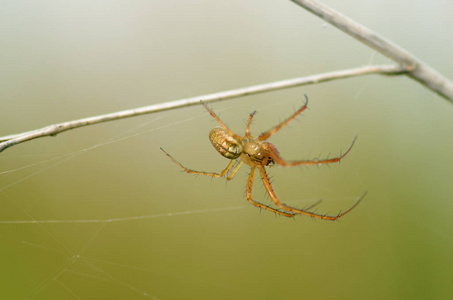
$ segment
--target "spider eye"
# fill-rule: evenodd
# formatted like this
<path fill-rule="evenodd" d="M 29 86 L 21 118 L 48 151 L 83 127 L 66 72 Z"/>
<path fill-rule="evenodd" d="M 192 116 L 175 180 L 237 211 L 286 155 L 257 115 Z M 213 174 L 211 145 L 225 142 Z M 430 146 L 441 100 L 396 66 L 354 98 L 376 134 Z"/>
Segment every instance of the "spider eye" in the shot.
<path fill-rule="evenodd" d="M 275 164 L 274 160 L 270 157 L 269 156 L 267 163 L 266 161 L 266 166 L 269 166 L 270 167 L 274 165 Z"/>
<path fill-rule="evenodd" d="M 239 157 L 242 152 L 242 144 L 238 141 L 229 135 L 224 128 L 217 127 L 211 130 L 209 134 L 209 138 L 212 144 L 217 151 L 223 156 L 229 159 L 234 159 Z"/>

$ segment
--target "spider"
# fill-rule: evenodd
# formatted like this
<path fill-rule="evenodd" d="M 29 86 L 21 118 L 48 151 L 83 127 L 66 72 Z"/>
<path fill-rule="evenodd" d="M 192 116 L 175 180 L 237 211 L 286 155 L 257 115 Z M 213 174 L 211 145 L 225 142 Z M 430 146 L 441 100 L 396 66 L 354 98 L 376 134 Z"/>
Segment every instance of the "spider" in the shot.
<path fill-rule="evenodd" d="M 160 148 L 172 161 L 186 172 L 191 174 L 204 175 L 215 177 L 223 177 L 228 173 L 227 180 L 231 180 L 237 172 L 243 163 L 249 165 L 251 169 L 248 177 L 246 189 L 246 198 L 254 206 L 271 211 L 279 215 L 287 217 L 293 217 L 299 214 L 309 216 L 315 218 L 334 221 L 345 215 L 355 208 L 364 197 L 366 193 L 359 197 L 357 201 L 347 210 L 335 216 L 331 216 L 326 214 L 319 214 L 308 210 L 320 203 L 318 202 L 305 209 L 301 209 L 282 203 L 276 194 L 272 186 L 265 167 L 272 167 L 275 163 L 281 166 L 293 166 L 326 164 L 338 162 L 348 154 L 353 146 L 356 138 L 352 142 L 346 152 L 338 157 L 329 159 L 317 160 L 285 161 L 280 155 L 276 147 L 272 144 L 266 141 L 307 108 L 309 98 L 305 95 L 306 100 L 304 105 L 291 116 L 279 124 L 255 138 L 250 134 L 250 126 L 256 111 L 252 112 L 249 116 L 245 132 L 245 137 L 238 135 L 231 131 L 207 105 L 200 101 L 203 106 L 218 123 L 220 127 L 213 128 L 209 134 L 209 139 L 216 150 L 223 156 L 231 160 L 227 167 L 219 173 L 211 172 L 197 171 L 186 168 L 163 149 Z M 279 209 L 274 208 L 252 199 L 252 188 L 257 170 L 259 171 L 264 186 L 272 201 Z M 234 167 L 236 160 L 238 163 Z"/>

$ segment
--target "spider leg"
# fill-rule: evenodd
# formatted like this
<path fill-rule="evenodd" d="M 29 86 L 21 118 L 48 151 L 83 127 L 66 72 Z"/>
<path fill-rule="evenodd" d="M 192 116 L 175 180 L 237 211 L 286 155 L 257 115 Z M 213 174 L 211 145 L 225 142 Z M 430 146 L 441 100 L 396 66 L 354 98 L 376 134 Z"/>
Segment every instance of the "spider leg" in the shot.
<path fill-rule="evenodd" d="M 316 206 L 322 202 L 322 199 L 321 199 L 316 202 L 312 204 L 307 207 L 304 207 L 303 210 L 309 210 Z"/>
<path fill-rule="evenodd" d="M 271 129 L 263 133 L 258 137 L 256 141 L 264 141 L 268 139 L 270 137 L 277 132 L 298 115 L 304 111 L 307 107 L 308 103 L 308 99 L 307 95 L 305 95 L 306 101 L 304 105 L 291 116 L 285 120 L 281 123 L 277 125 Z"/>
<path fill-rule="evenodd" d="M 358 137 L 355 137 L 350 146 L 345 153 L 337 157 L 329 159 L 317 160 L 312 160 L 290 161 L 285 161 L 279 154 L 277 149 L 273 144 L 267 143 L 266 145 L 266 149 L 269 150 L 270 155 L 275 162 L 279 165 L 284 166 L 288 166 L 311 165 L 316 165 L 333 163 L 338 162 L 348 154 L 352 148 L 357 138 Z"/>
<path fill-rule="evenodd" d="M 246 137 L 250 140 L 253 140 L 253 138 L 251 134 L 250 133 L 250 127 L 252 119 L 256 112 L 257 111 L 255 111 L 250 114 L 249 118 L 245 132 Z"/>
<path fill-rule="evenodd" d="M 246 197 L 249 202 L 253 205 L 257 207 L 265 209 L 273 212 L 277 214 L 282 215 L 286 217 L 292 217 L 296 214 L 294 213 L 288 212 L 284 212 L 273 208 L 256 201 L 252 199 L 252 189 L 255 175 L 256 171 L 256 167 L 251 167 L 251 169 L 250 173 L 248 177 L 246 189 Z"/>
<path fill-rule="evenodd" d="M 271 184 L 265 169 L 264 166 L 258 166 L 262 180 L 266 189 L 272 200 L 278 207 L 287 211 L 291 212 L 295 214 L 300 214 L 308 216 L 315 218 L 334 221 L 345 215 L 358 205 L 361 200 L 366 196 L 366 192 L 358 198 L 355 204 L 354 204 L 346 211 L 335 216 L 323 215 L 289 206 L 281 202 L 277 196 Z"/>
<path fill-rule="evenodd" d="M 227 178 L 227 180 L 231 180 L 235 175 L 241 166 L 242 166 L 243 162 L 241 159 L 237 164 L 231 171 Z"/>
<path fill-rule="evenodd" d="M 220 126 L 224 128 L 230 136 L 237 140 L 241 140 L 244 139 L 243 137 L 236 134 L 229 129 L 220 119 L 204 102 L 200 100 L 201 103 L 214 119 L 218 122 Z"/>
<path fill-rule="evenodd" d="M 185 167 L 181 164 L 163 149 L 161 148 L 160 148 L 171 160 L 186 172 L 191 174 L 204 175 L 210 176 L 213 177 L 223 177 L 233 166 L 235 162 L 235 160 L 231 160 L 227 167 L 222 171 L 220 173 L 210 172 L 198 171 L 189 169 Z M 229 175 L 227 179 L 230 180 L 234 175 L 237 171 L 237 170 L 240 166 L 240 164 L 239 163 L 230 175 Z"/>

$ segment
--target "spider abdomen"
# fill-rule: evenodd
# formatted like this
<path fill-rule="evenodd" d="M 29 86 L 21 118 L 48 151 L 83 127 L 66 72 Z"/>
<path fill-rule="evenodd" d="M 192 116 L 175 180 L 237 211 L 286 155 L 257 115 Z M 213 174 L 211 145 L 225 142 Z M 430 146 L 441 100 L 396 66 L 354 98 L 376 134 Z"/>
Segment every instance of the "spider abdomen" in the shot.
<path fill-rule="evenodd" d="M 209 134 L 209 138 L 212 144 L 217 151 L 223 156 L 229 159 L 235 159 L 239 157 L 242 152 L 242 143 L 231 137 L 225 129 L 220 127 L 218 127 L 211 130 Z"/>

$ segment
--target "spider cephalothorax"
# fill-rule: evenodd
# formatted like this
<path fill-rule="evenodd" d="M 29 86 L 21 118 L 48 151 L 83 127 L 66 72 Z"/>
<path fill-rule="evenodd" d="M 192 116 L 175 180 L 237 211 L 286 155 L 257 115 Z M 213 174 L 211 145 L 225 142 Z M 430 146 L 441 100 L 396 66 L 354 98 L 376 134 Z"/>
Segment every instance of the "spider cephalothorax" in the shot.
<path fill-rule="evenodd" d="M 329 159 L 319 160 L 286 161 L 282 159 L 276 147 L 272 144 L 265 141 L 287 124 L 303 111 L 307 108 L 308 99 L 305 95 L 306 99 L 306 103 L 289 118 L 254 139 L 250 132 L 250 125 L 255 112 L 251 113 L 249 117 L 245 132 L 245 136 L 240 136 L 231 131 L 218 117 L 216 114 L 203 103 L 202 104 L 215 120 L 219 123 L 221 127 L 213 128 L 209 134 L 209 139 L 216 150 L 223 156 L 231 160 L 227 167 L 219 173 L 196 171 L 186 168 L 161 148 L 163 152 L 187 173 L 205 175 L 216 177 L 222 177 L 228 174 L 227 180 L 231 180 L 234 176 L 242 164 L 245 163 L 251 167 L 247 182 L 246 193 L 247 200 L 253 205 L 287 217 L 292 217 L 297 214 L 301 214 L 325 220 L 335 220 L 343 216 L 352 210 L 360 201 L 365 195 L 365 193 L 358 199 L 354 205 L 344 212 L 334 216 L 324 215 L 286 205 L 280 201 L 273 189 L 265 168 L 277 164 L 283 166 L 316 165 L 338 162 L 349 153 L 355 141 L 355 138 L 345 153 L 338 157 Z M 282 210 L 276 209 L 253 200 L 252 195 L 252 188 L 257 168 L 259 172 L 265 188 L 275 205 Z M 238 163 L 234 167 L 236 160 Z"/>

